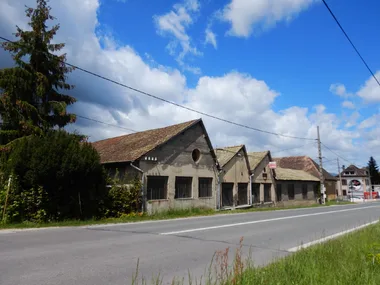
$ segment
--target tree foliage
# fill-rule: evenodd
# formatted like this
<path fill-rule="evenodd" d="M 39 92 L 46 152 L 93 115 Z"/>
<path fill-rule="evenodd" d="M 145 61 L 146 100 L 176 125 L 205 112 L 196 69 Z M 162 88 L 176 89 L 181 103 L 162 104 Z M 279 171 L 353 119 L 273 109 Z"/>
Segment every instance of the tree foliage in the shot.
<path fill-rule="evenodd" d="M 19 40 L 12 42 L 6 42 L 1 45 L 5 50 L 10 52 L 15 63 L 15 67 L 0 70 L 0 115 L 2 122 L 0 133 L 0 145 L 4 145 L 17 138 L 34 134 L 41 134 L 55 127 L 61 128 L 75 121 L 75 115 L 66 112 L 67 107 L 77 101 L 74 97 L 60 93 L 64 90 L 69 90 L 74 87 L 66 82 L 66 74 L 73 70 L 65 64 L 66 54 L 57 55 L 53 54 L 65 47 L 63 43 L 52 44 L 53 39 L 59 28 L 59 24 L 55 25 L 48 29 L 47 21 L 55 19 L 50 14 L 50 8 L 47 4 L 47 0 L 37 0 L 37 8 L 26 7 L 26 16 L 30 19 L 29 24 L 31 30 L 26 31 L 17 26 L 15 35 Z"/>
<path fill-rule="evenodd" d="M 371 184 L 374 185 L 379 185 L 380 183 L 380 178 L 379 169 L 376 160 L 371 156 L 368 163 L 368 168 L 371 179 Z"/>
<path fill-rule="evenodd" d="M 8 221 L 22 221 L 26 220 L 39 221 L 45 221 L 69 219 L 90 218 L 103 216 L 104 204 L 107 199 L 106 180 L 106 174 L 100 163 L 99 155 L 91 144 L 83 141 L 81 136 L 61 131 L 49 131 L 46 135 L 25 137 L 17 141 L 10 152 L 3 153 L 1 159 L 0 173 L 2 174 L 2 185 L 6 185 L 7 178 L 12 174 L 12 188 L 10 192 L 9 206 L 7 211 L 8 215 Z M 0 201 L 0 208 L 4 203 Z M 2 195 L 4 198 L 4 190 Z"/>

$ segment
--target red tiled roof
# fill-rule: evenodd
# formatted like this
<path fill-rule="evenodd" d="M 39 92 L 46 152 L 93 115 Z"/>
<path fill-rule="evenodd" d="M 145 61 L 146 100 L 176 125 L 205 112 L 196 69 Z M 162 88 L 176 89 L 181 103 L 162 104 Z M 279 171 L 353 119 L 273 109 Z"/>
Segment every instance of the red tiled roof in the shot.
<path fill-rule="evenodd" d="M 136 160 L 145 154 L 166 142 L 188 128 L 201 121 L 201 119 L 197 119 L 179 124 L 173 125 L 167 127 L 149 130 L 103 140 L 92 143 L 92 144 L 99 154 L 101 159 L 101 163 L 127 162 Z"/>
<path fill-rule="evenodd" d="M 276 162 L 278 167 L 283 168 L 298 170 L 302 170 L 306 172 L 307 172 L 315 177 L 319 178 L 319 166 L 314 160 L 307 156 L 293 156 L 291 157 L 273 158 Z M 323 168 L 323 172 L 325 180 L 337 180 L 336 178 L 329 173 L 324 169 Z"/>

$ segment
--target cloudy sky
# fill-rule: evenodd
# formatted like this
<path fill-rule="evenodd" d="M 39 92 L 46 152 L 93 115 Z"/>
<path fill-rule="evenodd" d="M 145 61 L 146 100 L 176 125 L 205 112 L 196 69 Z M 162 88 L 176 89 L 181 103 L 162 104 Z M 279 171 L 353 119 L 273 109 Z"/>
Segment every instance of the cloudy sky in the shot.
<path fill-rule="evenodd" d="M 364 66 L 320 0 L 193 0 L 171 1 L 145 0 L 54 0 L 49 2 L 52 12 L 61 26 L 54 41 L 65 43 L 68 62 L 135 88 L 203 112 L 255 128 L 296 137 L 316 138 L 316 125 L 320 126 L 322 143 L 342 157 L 341 164 L 353 163 L 363 167 L 371 154 L 380 161 L 380 128 L 377 123 L 379 119 L 380 88 Z M 145 130 L 203 117 L 214 147 L 245 144 L 249 151 L 271 150 L 273 156 L 300 155 L 318 156 L 315 142 L 266 134 L 239 127 L 191 112 L 143 95 L 85 73 L 76 70 L 68 78 L 76 87 L 71 93 L 79 100 L 70 110 L 79 115 L 110 124 L 106 125 L 81 118 L 68 129 L 75 129 L 89 136 L 91 141 L 128 133 L 127 129 Z M 376 75 L 380 80 L 380 39 L 377 35 L 380 25 L 379 11 L 380 3 L 375 0 L 361 2 L 354 0 L 327 0 L 330 6 Z M 35 0 L 1 0 L 0 5 L 0 35 L 14 40 L 15 25 L 28 29 L 23 5 L 35 7 Z M 323 147 L 326 169 L 336 173 L 336 155 Z M 11 59 L 4 51 L 0 51 L 0 68 L 13 65 Z"/>

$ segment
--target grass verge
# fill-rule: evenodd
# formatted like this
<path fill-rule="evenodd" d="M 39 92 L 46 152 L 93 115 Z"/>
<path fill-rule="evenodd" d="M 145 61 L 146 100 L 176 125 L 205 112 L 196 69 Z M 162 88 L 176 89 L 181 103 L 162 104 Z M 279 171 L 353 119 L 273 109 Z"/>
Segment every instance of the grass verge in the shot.
<path fill-rule="evenodd" d="M 278 210 L 306 208 L 321 207 L 336 205 L 353 204 L 349 202 L 340 202 L 330 201 L 324 205 L 316 204 L 305 206 L 270 207 L 264 207 L 243 209 L 239 209 L 231 211 L 228 210 L 224 211 L 215 211 L 211 209 L 198 208 L 180 209 L 173 209 L 152 215 L 141 215 L 134 213 L 117 218 L 94 219 L 90 220 L 71 220 L 55 222 L 43 223 L 24 222 L 22 223 L 5 223 L 0 221 L 0 229 L 16 229 L 31 228 L 54 227 L 77 226 L 81 226 L 99 224 L 122 223 L 137 222 L 153 220 L 160 220 L 181 218 L 201 216 L 206 216 L 222 214 L 231 214 L 252 212 L 273 211 Z"/>
<path fill-rule="evenodd" d="M 280 285 L 284 284 L 311 285 L 365 284 L 370 285 L 380 284 L 380 224 L 377 223 L 334 240 L 305 249 L 276 261 L 265 267 L 254 267 L 250 257 L 245 262 L 242 258 L 242 238 L 239 246 L 234 254 L 232 264 L 228 263 L 230 251 L 228 247 L 223 251 L 217 252 L 212 263 L 206 272 L 206 278 L 201 278 L 202 283 L 192 280 L 186 282 L 175 279 L 172 284 L 240 285 Z M 150 282 L 138 277 L 138 269 L 132 279 L 132 284 L 137 285 L 153 284 L 158 285 L 162 284 L 162 279 L 156 278 Z"/>

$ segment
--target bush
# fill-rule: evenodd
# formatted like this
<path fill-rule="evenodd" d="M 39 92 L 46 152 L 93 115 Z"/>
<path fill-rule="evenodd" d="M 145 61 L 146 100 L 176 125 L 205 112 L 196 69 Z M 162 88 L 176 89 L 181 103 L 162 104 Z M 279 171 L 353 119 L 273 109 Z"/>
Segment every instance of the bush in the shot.
<path fill-rule="evenodd" d="M 0 181 L 3 186 L 0 190 L 0 208 L 3 208 L 8 177 L 12 175 L 12 185 L 8 201 L 7 216 L 8 221 L 13 222 L 29 220 L 34 221 L 55 221 L 67 219 L 79 219 L 99 217 L 103 214 L 105 200 L 107 196 L 106 185 L 106 175 L 101 165 L 99 156 L 95 149 L 89 143 L 81 141 L 83 137 L 60 130 L 52 131 L 41 137 L 35 136 L 25 137 L 15 142 L 9 152 L 1 154 Z"/>

